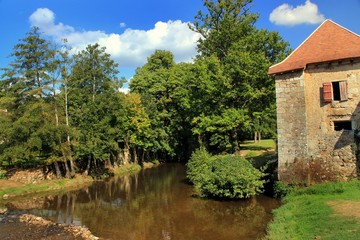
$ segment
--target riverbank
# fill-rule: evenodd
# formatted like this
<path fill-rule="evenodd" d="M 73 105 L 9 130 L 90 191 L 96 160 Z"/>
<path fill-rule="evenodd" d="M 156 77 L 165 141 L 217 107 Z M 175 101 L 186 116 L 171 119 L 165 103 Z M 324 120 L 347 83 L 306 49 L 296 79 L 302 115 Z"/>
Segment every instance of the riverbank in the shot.
<path fill-rule="evenodd" d="M 26 196 L 39 193 L 66 190 L 68 189 L 75 190 L 91 184 L 95 180 L 90 176 L 76 175 L 75 177 L 70 179 L 64 178 L 59 179 L 45 180 L 42 177 L 41 180 L 34 174 L 29 174 L 30 171 L 23 170 L 17 172 L 18 178 L 26 179 L 24 181 L 20 181 L 17 179 L 0 179 L 0 202 L 9 198 L 21 196 Z M 112 169 L 112 173 L 116 176 L 121 176 L 135 174 L 139 172 L 143 169 L 146 169 L 158 166 L 161 163 L 157 162 L 152 163 L 151 162 L 147 163 L 143 163 L 143 167 L 138 164 L 130 164 L 118 167 Z"/>
<path fill-rule="evenodd" d="M 82 176 L 77 176 L 76 178 L 70 179 L 44 180 L 35 184 L 31 183 L 27 184 L 5 179 L 0 179 L 0 202 L 9 198 L 21 196 L 25 196 L 35 194 L 47 192 L 59 191 L 67 189 L 77 189 L 83 187 L 92 183 L 94 178 Z"/>
<path fill-rule="evenodd" d="M 6 240 L 24 239 L 31 240 L 36 240 L 40 239 L 47 240 L 78 239 L 91 240 L 96 240 L 100 238 L 94 236 L 86 227 L 80 226 L 61 224 L 57 224 L 50 221 L 44 219 L 40 217 L 29 214 L 25 214 L 15 215 L 9 214 L 5 213 L 0 213 L 0 225 L 1 239 Z"/>
<path fill-rule="evenodd" d="M 334 239 L 341 240 L 360 239 L 360 181 L 354 180 L 355 181 L 340 183 L 327 183 L 309 187 L 294 190 L 290 193 L 282 200 L 283 205 L 274 211 L 274 218 L 268 227 L 268 235 L 266 239 L 271 240 L 306 239 Z"/>

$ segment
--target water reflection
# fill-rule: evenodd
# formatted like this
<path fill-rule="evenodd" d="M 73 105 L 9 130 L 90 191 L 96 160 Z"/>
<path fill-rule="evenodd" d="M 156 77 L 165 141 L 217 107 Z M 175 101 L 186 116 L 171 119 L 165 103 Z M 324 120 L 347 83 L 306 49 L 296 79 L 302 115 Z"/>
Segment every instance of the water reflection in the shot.
<path fill-rule="evenodd" d="M 148 239 L 162 239 L 166 240 L 175 239 L 225 239 L 255 239 L 264 235 L 267 223 L 271 217 L 271 210 L 279 205 L 276 200 L 262 196 L 245 201 L 218 201 L 198 199 L 191 197 L 193 188 L 185 183 L 185 167 L 179 164 L 168 164 L 152 169 L 148 169 L 135 176 L 128 176 L 121 178 L 112 178 L 104 182 L 97 182 L 86 188 L 78 191 L 66 193 L 62 195 L 42 197 L 36 204 L 26 208 L 19 203 L 13 203 L 13 209 L 31 209 L 32 213 L 40 215 L 60 223 L 72 223 L 87 226 L 93 234 L 106 239 L 131 239 L 135 240 Z"/>

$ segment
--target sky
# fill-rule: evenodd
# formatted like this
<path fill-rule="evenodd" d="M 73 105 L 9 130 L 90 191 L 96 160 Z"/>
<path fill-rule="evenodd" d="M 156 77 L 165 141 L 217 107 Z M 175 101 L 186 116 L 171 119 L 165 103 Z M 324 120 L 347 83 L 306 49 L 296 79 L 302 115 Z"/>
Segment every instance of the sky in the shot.
<path fill-rule="evenodd" d="M 44 35 L 56 42 L 66 38 L 69 44 L 75 52 L 83 49 L 89 44 L 97 43 L 106 47 L 107 51 L 119 65 L 120 76 L 130 80 L 136 69 L 147 62 L 147 58 L 158 49 L 172 51 L 176 62 L 191 62 L 196 54 L 196 41 L 200 36 L 188 29 L 188 24 L 194 22 L 194 17 L 199 10 L 203 10 L 203 0 L 63 0 L 0 0 L 0 68 L 6 67 L 11 61 L 10 56 L 13 46 L 29 32 L 32 26 L 37 26 Z M 260 17 L 256 24 L 256 27 L 276 31 L 295 49 L 326 19 L 330 19 L 355 33 L 360 34 L 360 0 L 253 0 L 252 5 L 252 11 L 258 13 Z"/>

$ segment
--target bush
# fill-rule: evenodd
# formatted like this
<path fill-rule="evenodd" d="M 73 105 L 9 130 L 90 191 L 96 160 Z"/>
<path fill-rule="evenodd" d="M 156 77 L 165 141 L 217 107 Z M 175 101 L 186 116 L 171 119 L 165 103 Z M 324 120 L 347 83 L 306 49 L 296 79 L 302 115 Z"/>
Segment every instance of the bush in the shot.
<path fill-rule="evenodd" d="M 225 156 L 212 156 L 203 149 L 199 149 L 193 153 L 187 165 L 187 176 L 191 182 L 195 184 L 195 188 L 203 197 L 220 198 L 247 198 L 256 194 L 262 192 L 263 186 L 266 181 L 261 179 L 265 176 L 265 174 L 253 167 L 244 157 L 227 155 Z"/>
<path fill-rule="evenodd" d="M 0 169 L 0 179 L 4 179 L 6 175 L 5 174 L 6 172 L 5 171 Z"/>
<path fill-rule="evenodd" d="M 285 183 L 284 182 L 276 181 L 273 186 L 274 189 L 272 190 L 274 191 L 273 194 L 275 198 L 282 198 L 284 197 L 291 192 L 293 188 L 292 186 Z"/>

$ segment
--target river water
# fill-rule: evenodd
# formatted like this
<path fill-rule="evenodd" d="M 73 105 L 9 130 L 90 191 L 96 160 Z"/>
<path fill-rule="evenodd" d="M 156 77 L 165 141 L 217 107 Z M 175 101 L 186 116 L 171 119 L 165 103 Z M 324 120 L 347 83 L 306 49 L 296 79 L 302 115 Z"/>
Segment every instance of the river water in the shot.
<path fill-rule="evenodd" d="M 96 182 L 92 185 L 83 189 L 62 194 L 43 197 L 41 205 L 27 211 L 59 223 L 71 223 L 86 226 L 96 236 L 107 239 L 142 240 L 218 240 L 257 239 L 263 237 L 266 232 L 266 227 L 272 216 L 270 211 L 279 206 L 279 201 L 265 196 L 258 196 L 248 200 L 232 201 L 224 201 L 206 200 L 193 197 L 193 187 L 186 182 L 185 166 L 180 164 L 165 164 L 155 168 L 143 170 L 135 176 L 115 177 L 106 181 Z"/>

